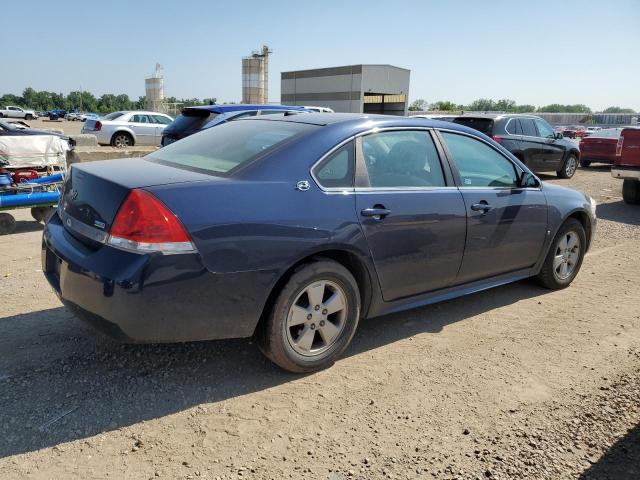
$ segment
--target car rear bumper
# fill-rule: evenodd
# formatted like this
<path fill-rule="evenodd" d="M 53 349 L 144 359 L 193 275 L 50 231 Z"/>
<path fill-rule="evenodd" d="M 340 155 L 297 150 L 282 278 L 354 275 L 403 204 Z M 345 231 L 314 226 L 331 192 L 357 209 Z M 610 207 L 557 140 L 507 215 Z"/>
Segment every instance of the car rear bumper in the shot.
<path fill-rule="evenodd" d="M 169 255 L 140 255 L 102 245 L 92 248 L 79 241 L 64 228 L 56 211 L 44 227 L 42 248 L 42 266 L 45 276 L 63 303 L 77 316 L 103 332 L 119 340 L 136 343 L 164 343 L 252 336 L 268 294 L 268 275 L 263 272 L 240 272 L 220 274 L 210 272 L 203 266 L 199 254 Z"/>
<path fill-rule="evenodd" d="M 640 180 L 640 167 L 632 167 L 614 166 L 611 170 L 612 177 L 616 178 L 620 178 L 625 179 L 623 178 L 635 179 Z"/>

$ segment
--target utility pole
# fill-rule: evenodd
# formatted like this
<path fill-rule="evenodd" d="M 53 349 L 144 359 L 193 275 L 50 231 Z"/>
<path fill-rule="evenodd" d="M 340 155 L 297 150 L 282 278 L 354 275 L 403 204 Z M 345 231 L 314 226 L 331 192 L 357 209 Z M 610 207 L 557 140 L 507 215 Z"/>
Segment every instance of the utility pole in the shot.
<path fill-rule="evenodd" d="M 80 84 L 80 112 L 82 112 L 82 87 Z"/>

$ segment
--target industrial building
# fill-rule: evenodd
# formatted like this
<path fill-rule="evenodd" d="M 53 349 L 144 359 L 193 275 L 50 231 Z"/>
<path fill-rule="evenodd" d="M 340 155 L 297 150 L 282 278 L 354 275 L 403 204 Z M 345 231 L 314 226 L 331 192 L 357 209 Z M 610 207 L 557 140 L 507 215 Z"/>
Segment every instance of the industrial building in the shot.
<path fill-rule="evenodd" d="M 281 103 L 289 105 L 312 105 L 332 108 L 335 112 L 370 113 L 406 115 L 410 78 L 410 70 L 390 65 L 363 64 L 338 67 L 281 72 Z"/>
<path fill-rule="evenodd" d="M 247 104 L 264 104 L 268 103 L 268 60 L 269 56 L 272 52 L 268 46 L 263 46 L 261 52 L 254 51 L 251 55 L 242 59 L 242 103 Z"/>

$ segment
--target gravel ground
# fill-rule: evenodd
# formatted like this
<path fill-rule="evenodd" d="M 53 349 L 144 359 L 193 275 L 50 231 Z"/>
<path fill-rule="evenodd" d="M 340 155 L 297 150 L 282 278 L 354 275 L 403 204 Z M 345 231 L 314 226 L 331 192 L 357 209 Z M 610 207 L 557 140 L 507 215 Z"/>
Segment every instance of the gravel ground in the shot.
<path fill-rule="evenodd" d="M 363 322 L 344 358 L 325 371 L 303 377 L 285 373 L 264 360 L 249 339 L 172 345 L 120 345 L 97 335 L 64 309 L 47 286 L 39 267 L 41 227 L 20 211 L 18 233 L 0 238 L 0 467 L 1 478 L 121 478 L 376 479 L 453 478 L 640 479 L 640 208 L 623 204 L 620 195 L 621 183 L 611 178 L 606 168 L 579 170 L 571 181 L 546 179 L 586 191 L 599 201 L 597 238 L 574 284 L 566 290 L 551 293 L 525 281 L 424 308 Z"/>

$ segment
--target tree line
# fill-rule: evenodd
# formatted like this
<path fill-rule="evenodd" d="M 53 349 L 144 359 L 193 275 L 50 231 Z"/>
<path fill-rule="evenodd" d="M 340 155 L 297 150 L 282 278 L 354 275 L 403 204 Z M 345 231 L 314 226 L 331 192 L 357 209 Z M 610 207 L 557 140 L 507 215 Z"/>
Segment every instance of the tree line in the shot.
<path fill-rule="evenodd" d="M 29 87 L 24 89 L 22 95 L 4 94 L 0 97 L 0 106 L 12 105 L 39 111 L 49 111 L 55 109 L 71 110 L 78 109 L 88 112 L 107 113 L 122 110 L 139 110 L 145 108 L 146 96 L 141 96 L 136 100 L 131 99 L 125 94 L 104 94 L 98 97 L 88 91 L 73 91 L 66 95 L 60 93 L 45 91 L 37 91 Z M 180 99 L 169 97 L 164 99 L 168 104 L 175 103 L 181 103 L 180 107 L 216 103 L 216 98 L 197 99 L 199 98 Z"/>
<path fill-rule="evenodd" d="M 558 113 L 593 113 L 589 107 L 583 104 L 561 105 L 563 104 L 552 104 L 538 107 L 528 104 L 517 105 L 515 101 L 508 99 L 495 100 L 491 99 L 479 99 L 474 101 L 467 105 L 458 104 L 448 101 L 439 101 L 430 103 L 422 99 L 416 99 L 409 107 L 409 111 L 494 111 L 514 113 L 530 113 L 535 112 Z M 602 113 L 636 113 L 634 109 L 614 106 L 606 108 Z"/>

